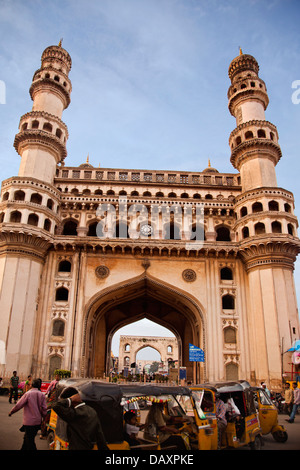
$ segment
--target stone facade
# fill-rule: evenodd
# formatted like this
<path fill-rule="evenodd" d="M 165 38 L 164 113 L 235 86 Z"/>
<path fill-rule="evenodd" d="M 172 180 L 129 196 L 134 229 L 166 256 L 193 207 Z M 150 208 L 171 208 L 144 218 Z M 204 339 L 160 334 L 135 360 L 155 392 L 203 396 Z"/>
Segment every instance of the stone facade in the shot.
<path fill-rule="evenodd" d="M 30 90 L 33 109 L 22 117 L 14 145 L 21 158 L 19 174 L 2 182 L 0 210 L 0 340 L 3 363 L 1 374 L 8 375 L 15 369 L 26 377 L 29 373 L 47 378 L 57 366 L 71 370 L 75 376 L 101 376 L 108 371 L 112 336 L 118 328 L 145 317 L 171 330 L 177 339 L 179 366 L 186 366 L 188 380 L 207 381 L 241 378 L 256 384 L 265 379 L 272 388 L 280 385 L 283 370 L 288 370 L 289 354 L 282 354 L 300 334 L 293 275 L 294 262 L 299 251 L 293 193 L 277 186 L 275 167 L 281 156 L 276 127 L 265 119 L 268 97 L 265 85 L 258 75 L 259 66 L 253 56 L 241 53 L 229 65 L 229 111 L 236 119 L 236 126 L 229 138 L 232 165 L 239 172 L 228 174 L 220 173 L 209 165 L 201 172 L 186 172 L 130 169 L 96 168 L 87 162 L 77 167 L 65 167 L 67 128 L 61 119 L 63 111 L 70 103 L 71 83 L 68 76 L 71 66 L 70 55 L 60 46 L 49 46 L 43 53 L 40 69 L 35 72 Z M 205 363 L 189 363 L 188 350 L 189 342 L 205 351 Z"/>

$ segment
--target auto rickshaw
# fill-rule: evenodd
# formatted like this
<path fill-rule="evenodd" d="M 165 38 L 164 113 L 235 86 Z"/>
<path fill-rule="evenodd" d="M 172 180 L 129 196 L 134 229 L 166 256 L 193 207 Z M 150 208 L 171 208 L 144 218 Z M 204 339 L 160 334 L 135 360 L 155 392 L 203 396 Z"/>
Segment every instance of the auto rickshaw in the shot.
<path fill-rule="evenodd" d="M 186 418 L 188 422 L 178 427 L 178 433 L 184 440 L 187 449 L 195 448 L 204 449 L 208 447 L 208 441 L 210 426 L 203 413 L 199 416 L 189 388 L 178 386 L 141 385 L 135 384 L 128 385 L 107 383 L 99 380 L 77 379 L 67 379 L 60 381 L 58 388 L 59 396 L 67 387 L 73 387 L 79 392 L 83 401 L 88 405 L 94 408 L 97 412 L 107 444 L 110 450 L 128 450 L 132 449 L 147 450 L 161 450 L 162 446 L 157 435 L 154 431 L 151 442 L 140 432 L 138 436 L 139 445 L 130 446 L 124 435 L 124 412 L 132 408 L 131 404 L 135 404 L 136 411 L 139 401 L 143 403 L 143 408 L 139 410 L 139 423 L 144 424 L 146 415 L 154 402 L 163 403 L 164 413 L 175 420 L 179 417 Z M 52 408 L 48 429 L 49 434 L 50 448 L 54 450 L 68 450 L 68 445 L 66 434 L 66 423 L 56 415 Z"/>
<path fill-rule="evenodd" d="M 209 420 L 214 433 L 211 438 L 211 450 L 218 449 L 218 431 L 216 411 L 216 399 L 218 395 L 225 405 L 228 406 L 228 402 L 233 403 L 236 408 L 236 414 L 230 416 L 226 413 L 227 425 L 225 430 L 222 435 L 221 448 L 238 448 L 247 445 L 252 449 L 260 449 L 262 442 L 262 432 L 256 411 L 254 400 L 254 392 L 248 382 L 244 381 L 228 382 L 209 384 L 201 384 L 190 387 L 194 398 L 201 392 L 203 393 L 201 407 Z"/>
<path fill-rule="evenodd" d="M 251 387 L 255 395 L 255 401 L 259 418 L 260 426 L 262 430 L 263 435 L 271 433 L 275 441 L 283 443 L 287 441 L 288 435 L 284 427 L 278 423 L 278 411 L 276 407 L 272 402 L 272 401 L 263 388 L 257 387 Z"/>

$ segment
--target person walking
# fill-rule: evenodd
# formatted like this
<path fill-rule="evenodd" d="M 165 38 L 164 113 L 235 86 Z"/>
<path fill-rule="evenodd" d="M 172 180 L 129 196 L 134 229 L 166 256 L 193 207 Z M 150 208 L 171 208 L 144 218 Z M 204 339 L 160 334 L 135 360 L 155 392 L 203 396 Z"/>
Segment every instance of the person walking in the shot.
<path fill-rule="evenodd" d="M 29 375 L 25 383 L 24 388 L 24 393 L 25 393 L 31 389 L 32 387 L 32 375 Z"/>
<path fill-rule="evenodd" d="M 288 420 L 285 421 L 288 421 L 286 422 L 293 423 L 296 415 L 297 410 L 300 405 L 300 388 L 297 387 L 297 382 L 293 382 L 293 395 L 294 401 L 292 411 Z"/>
<path fill-rule="evenodd" d="M 285 414 L 286 412 L 289 416 L 291 414 L 293 405 L 293 391 L 290 387 L 290 385 L 287 381 L 285 384 L 284 401 L 285 401 L 284 408 Z"/>
<path fill-rule="evenodd" d="M 44 394 L 40 391 L 41 383 L 41 379 L 35 379 L 32 384 L 32 388 L 21 397 L 17 404 L 13 407 L 8 416 L 11 416 L 23 408 L 23 425 L 20 430 L 25 433 L 21 450 L 37 450 L 35 440 L 36 435 L 41 426 L 42 419 L 47 413 L 47 408 Z"/>
<path fill-rule="evenodd" d="M 17 375 L 17 371 L 13 371 L 13 375 L 10 380 L 10 388 L 9 403 L 12 403 L 12 398 L 14 395 L 14 402 L 17 403 L 18 397 L 18 392 L 19 378 Z"/>
<path fill-rule="evenodd" d="M 67 434 L 69 446 L 69 450 L 93 450 L 94 445 L 96 442 L 98 450 L 109 450 L 102 429 L 97 413 L 94 409 L 83 402 L 77 390 L 73 387 L 67 387 L 62 393 L 59 400 L 53 405 L 53 409 L 60 418 L 67 423 Z"/>
<path fill-rule="evenodd" d="M 60 374 L 56 374 L 54 379 L 50 384 L 45 394 L 47 407 L 47 415 L 44 419 L 41 426 L 41 432 L 40 439 L 47 439 L 47 436 L 48 430 L 47 430 L 50 419 L 51 412 L 52 406 L 58 399 L 58 396 L 57 387 L 61 378 Z"/>

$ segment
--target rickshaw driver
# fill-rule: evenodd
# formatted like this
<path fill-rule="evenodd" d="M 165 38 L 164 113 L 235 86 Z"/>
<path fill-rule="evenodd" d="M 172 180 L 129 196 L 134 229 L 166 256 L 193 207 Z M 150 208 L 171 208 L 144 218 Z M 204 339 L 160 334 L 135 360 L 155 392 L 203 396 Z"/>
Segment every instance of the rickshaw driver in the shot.
<path fill-rule="evenodd" d="M 175 446 L 179 450 L 185 450 L 187 449 L 183 439 L 178 433 L 178 429 L 170 424 L 169 423 L 175 422 L 179 422 L 181 423 L 190 419 L 182 417 L 172 417 L 168 416 L 163 413 L 163 403 L 152 403 L 151 409 L 150 409 L 145 422 L 147 431 L 144 432 L 144 436 L 145 438 L 153 441 L 157 434 L 158 435 L 160 444 L 162 449 L 167 446 Z M 152 428 L 154 432 L 150 432 Z"/>

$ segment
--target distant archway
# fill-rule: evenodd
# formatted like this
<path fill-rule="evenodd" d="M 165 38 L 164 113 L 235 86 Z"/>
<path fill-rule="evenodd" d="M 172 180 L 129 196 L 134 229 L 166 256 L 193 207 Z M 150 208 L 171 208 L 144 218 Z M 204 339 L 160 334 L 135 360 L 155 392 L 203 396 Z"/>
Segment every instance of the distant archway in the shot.
<path fill-rule="evenodd" d="M 138 354 L 145 348 L 151 348 L 157 352 L 160 357 L 160 361 L 167 367 L 170 358 L 177 362 L 178 358 L 178 344 L 176 338 L 172 337 L 146 336 L 141 334 L 140 336 L 134 335 L 120 335 L 119 356 L 119 372 L 121 372 L 125 356 L 129 358 L 129 365 L 136 363 Z"/>
<path fill-rule="evenodd" d="M 189 362 L 189 342 L 205 350 L 205 326 L 202 309 L 197 300 L 185 292 L 144 273 L 140 276 L 117 284 L 104 290 L 90 299 L 85 309 L 85 319 L 82 349 L 81 375 L 86 376 L 94 376 L 101 377 L 109 372 L 111 356 L 111 342 L 113 334 L 120 328 L 143 318 L 147 318 L 172 331 L 178 341 L 178 356 L 179 366 L 186 367 L 188 380 L 200 380 L 200 376 L 194 363 Z M 202 375 L 206 376 L 206 364 Z"/>

